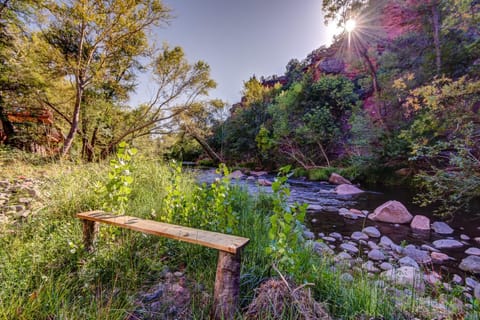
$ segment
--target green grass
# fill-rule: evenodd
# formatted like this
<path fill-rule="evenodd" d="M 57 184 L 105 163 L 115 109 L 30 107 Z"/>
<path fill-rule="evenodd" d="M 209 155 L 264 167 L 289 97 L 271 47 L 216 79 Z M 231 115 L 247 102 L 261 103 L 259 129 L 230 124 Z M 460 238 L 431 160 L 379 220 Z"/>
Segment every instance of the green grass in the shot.
<path fill-rule="evenodd" d="M 139 293 L 156 284 L 165 268 L 184 271 L 188 278 L 204 286 L 207 292 L 212 293 L 218 251 L 202 247 L 110 227 L 102 227 L 95 251 L 89 254 L 83 250 L 81 225 L 74 213 L 101 208 L 101 196 L 94 191 L 98 182 L 106 182 L 108 166 L 104 164 L 53 164 L 42 168 L 50 173 L 43 184 L 44 208 L 36 215 L 10 225 L 0 225 L 0 319 L 124 319 L 128 312 L 135 310 L 135 302 Z M 318 256 L 307 248 L 296 248 L 301 267 L 296 274 L 290 275 L 299 285 L 306 281 L 313 283 L 311 287 L 316 298 L 325 302 L 334 317 L 345 319 L 358 319 L 372 317 L 391 319 L 401 319 L 389 295 L 365 274 L 357 273 L 353 282 L 346 283 L 341 279 L 342 269 L 334 265 L 330 258 Z M 143 159 L 133 165 L 134 182 L 130 201 L 126 209 L 128 215 L 161 220 L 166 210 L 167 191 L 172 182 L 176 183 L 174 202 L 184 204 L 175 212 L 190 225 L 221 227 L 217 224 L 207 224 L 216 216 L 206 211 L 219 194 L 205 193 L 195 183 L 192 173 L 172 173 L 172 169 L 160 162 Z M 243 252 L 241 286 L 241 306 L 246 307 L 253 298 L 257 287 L 267 278 L 278 275 L 272 268 L 271 258 L 264 253 L 268 244 L 269 216 L 272 210 L 271 198 L 265 194 L 251 196 L 241 187 L 231 187 L 225 199 L 238 220 L 235 233 L 252 239 Z M 209 318 L 211 299 L 206 304 L 200 295 L 192 297 L 192 317 L 199 319 Z M 293 310 L 285 318 L 296 318 Z M 32 166 L 25 160 L 24 167 Z"/>

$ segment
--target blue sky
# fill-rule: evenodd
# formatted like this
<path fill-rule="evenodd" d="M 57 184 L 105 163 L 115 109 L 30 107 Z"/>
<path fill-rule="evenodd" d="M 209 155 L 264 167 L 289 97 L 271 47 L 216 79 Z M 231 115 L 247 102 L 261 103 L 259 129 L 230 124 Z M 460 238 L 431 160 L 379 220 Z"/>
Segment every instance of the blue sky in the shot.
<path fill-rule="evenodd" d="M 331 41 L 334 26 L 325 27 L 321 8 L 322 0 L 163 0 L 173 11 L 174 18 L 169 25 L 158 30 L 153 35 L 156 43 L 160 46 L 165 41 L 171 46 L 182 46 L 189 61 L 203 60 L 211 66 L 211 75 L 219 86 L 209 94 L 213 98 L 220 98 L 232 104 L 240 100 L 243 81 L 248 80 L 254 73 L 257 77 L 284 73 L 286 65 L 291 58 L 303 59 L 313 50 Z M 142 75 L 139 80 L 140 84 L 135 95 L 132 99 L 133 103 L 147 101 L 152 95 L 153 88 L 148 75 Z"/>

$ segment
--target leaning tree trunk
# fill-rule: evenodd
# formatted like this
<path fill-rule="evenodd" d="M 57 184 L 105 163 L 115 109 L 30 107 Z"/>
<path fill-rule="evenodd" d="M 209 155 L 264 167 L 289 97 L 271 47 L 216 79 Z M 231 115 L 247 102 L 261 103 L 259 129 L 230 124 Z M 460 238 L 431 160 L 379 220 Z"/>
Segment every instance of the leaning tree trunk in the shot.
<path fill-rule="evenodd" d="M 195 140 L 200 144 L 203 149 L 213 161 L 215 161 L 219 163 L 223 163 L 224 161 L 224 159 L 210 147 L 210 145 L 200 137 L 194 133 L 190 133 Z"/>
<path fill-rule="evenodd" d="M 80 85 L 78 85 L 76 94 L 75 105 L 73 115 L 69 132 L 64 142 L 63 146 L 61 150 L 61 157 L 64 158 L 69 152 L 72 146 L 75 135 L 78 130 L 79 126 L 80 113 L 81 107 L 82 94 L 82 90 Z"/>

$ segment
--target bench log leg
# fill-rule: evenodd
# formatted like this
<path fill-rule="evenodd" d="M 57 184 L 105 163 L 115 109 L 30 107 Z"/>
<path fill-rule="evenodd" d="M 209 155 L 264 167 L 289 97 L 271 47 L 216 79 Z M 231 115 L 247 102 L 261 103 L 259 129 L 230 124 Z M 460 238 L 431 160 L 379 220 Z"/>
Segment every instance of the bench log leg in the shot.
<path fill-rule="evenodd" d="M 240 249 L 235 255 L 227 252 L 219 251 L 218 264 L 217 263 L 216 277 L 214 291 L 214 319 L 234 319 L 235 314 L 239 303 L 239 290 L 240 278 L 241 256 Z"/>
<path fill-rule="evenodd" d="M 84 246 L 86 251 L 91 252 L 93 249 L 93 244 L 95 240 L 98 230 L 98 223 L 97 223 L 93 221 L 86 220 L 82 220 L 83 226 L 83 238 Z"/>

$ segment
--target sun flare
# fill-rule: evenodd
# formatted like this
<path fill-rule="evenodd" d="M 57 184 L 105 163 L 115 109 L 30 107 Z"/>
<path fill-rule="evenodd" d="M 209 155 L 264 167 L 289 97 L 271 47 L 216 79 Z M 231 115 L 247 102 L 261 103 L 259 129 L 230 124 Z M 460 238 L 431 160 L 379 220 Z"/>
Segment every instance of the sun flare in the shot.
<path fill-rule="evenodd" d="M 350 19 L 346 21 L 345 26 L 345 30 L 349 33 L 353 32 L 355 30 L 356 26 L 356 21 L 354 19 Z"/>

